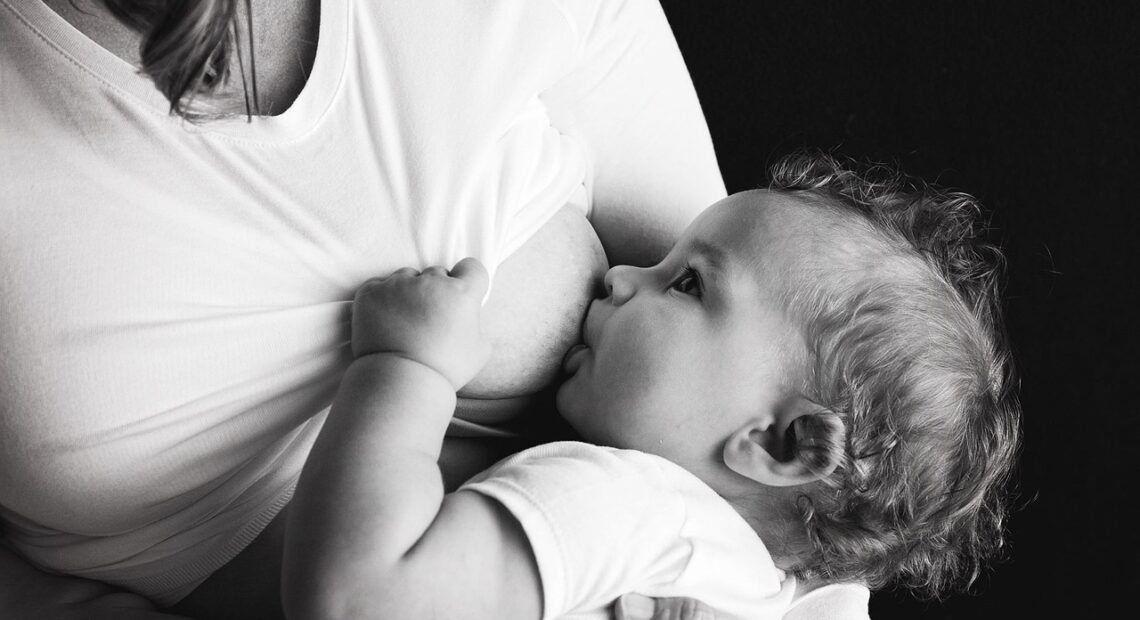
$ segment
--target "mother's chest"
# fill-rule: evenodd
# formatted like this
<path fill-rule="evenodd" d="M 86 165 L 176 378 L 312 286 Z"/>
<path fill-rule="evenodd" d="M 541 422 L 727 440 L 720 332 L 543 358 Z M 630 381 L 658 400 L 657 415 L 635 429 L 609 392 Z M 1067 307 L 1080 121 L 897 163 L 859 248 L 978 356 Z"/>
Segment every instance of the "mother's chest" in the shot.
<path fill-rule="evenodd" d="M 136 191 L 121 202 L 91 190 L 65 206 L 44 203 L 6 210 L 4 231 L 0 231 L 0 294 L 5 299 L 0 328 L 6 336 L 7 373 L 57 405 L 118 409 L 120 417 L 145 416 L 160 408 L 255 381 L 269 392 L 295 389 L 299 380 L 338 373 L 348 341 L 347 306 L 356 288 L 364 279 L 423 261 L 397 217 L 361 211 L 356 229 L 328 216 L 287 213 L 288 200 L 252 215 L 232 212 L 227 220 L 221 208 L 191 209 L 166 195 L 157 183 L 147 192 Z M 494 344 L 493 358 L 463 394 L 481 399 L 532 394 L 556 378 L 563 352 L 577 341 L 581 316 L 607 265 L 597 238 L 582 212 L 566 206 L 500 264 L 484 312 L 484 328 Z M 305 374 L 275 385 L 284 369 L 309 367 Z"/>
<path fill-rule="evenodd" d="M 460 392 L 462 397 L 499 398 L 533 393 L 554 381 L 560 369 L 562 357 L 568 348 L 579 341 L 581 322 L 589 302 L 599 289 L 602 277 L 607 267 L 605 255 L 597 236 L 587 220 L 577 209 L 569 206 L 563 208 L 517 251 L 500 265 L 490 296 L 484 307 L 483 326 L 494 347 L 491 360 L 480 374 Z"/>

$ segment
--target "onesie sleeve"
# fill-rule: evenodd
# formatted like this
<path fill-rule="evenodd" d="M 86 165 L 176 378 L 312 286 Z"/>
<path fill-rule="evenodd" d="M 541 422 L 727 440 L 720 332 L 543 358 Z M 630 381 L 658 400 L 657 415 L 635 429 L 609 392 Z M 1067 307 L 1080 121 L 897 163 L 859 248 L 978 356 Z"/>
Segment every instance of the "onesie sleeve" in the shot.
<path fill-rule="evenodd" d="M 691 79 L 662 8 L 656 0 L 551 0 L 561 5 L 578 39 L 577 60 L 572 70 L 541 94 L 554 126 L 584 143 L 592 167 L 588 185 L 592 199 L 592 221 L 613 263 L 657 261 L 697 213 L 726 194 L 709 131 Z M 657 255 L 620 253 L 622 248 L 645 246 L 625 243 L 634 234 L 654 240 L 658 247 L 649 249 Z"/>
<path fill-rule="evenodd" d="M 537 447 L 509 458 L 460 489 L 478 492 L 503 504 L 519 521 L 534 551 L 543 587 L 543 618 L 555 618 L 605 607 L 623 593 L 642 590 L 648 583 L 672 582 L 681 574 L 689 557 L 688 544 L 679 537 L 686 516 L 679 499 L 661 491 L 661 479 L 620 452 L 574 442 L 563 442 Z"/>
<path fill-rule="evenodd" d="M 725 618 L 777 618 L 785 611 L 796 583 L 776 569 L 762 542 L 735 510 L 692 474 L 660 457 L 636 451 L 601 447 L 575 442 L 559 442 L 536 447 L 508 458 L 462 487 L 497 500 L 519 521 L 534 553 L 543 589 L 543 617 L 608 618 L 608 608 L 618 597 L 631 591 L 654 597 L 690 597 L 703 601 Z"/>

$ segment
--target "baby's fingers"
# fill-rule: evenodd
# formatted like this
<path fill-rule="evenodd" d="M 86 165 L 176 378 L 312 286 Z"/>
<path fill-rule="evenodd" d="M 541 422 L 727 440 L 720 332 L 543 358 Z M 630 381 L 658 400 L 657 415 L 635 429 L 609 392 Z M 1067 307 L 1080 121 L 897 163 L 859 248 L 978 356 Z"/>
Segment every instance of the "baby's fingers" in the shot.
<path fill-rule="evenodd" d="M 489 285 L 489 275 L 486 269 L 478 259 L 472 257 L 468 257 L 459 261 L 450 271 L 450 275 L 455 278 L 466 281 L 470 284 L 473 290 L 481 297 L 485 294 Z"/>

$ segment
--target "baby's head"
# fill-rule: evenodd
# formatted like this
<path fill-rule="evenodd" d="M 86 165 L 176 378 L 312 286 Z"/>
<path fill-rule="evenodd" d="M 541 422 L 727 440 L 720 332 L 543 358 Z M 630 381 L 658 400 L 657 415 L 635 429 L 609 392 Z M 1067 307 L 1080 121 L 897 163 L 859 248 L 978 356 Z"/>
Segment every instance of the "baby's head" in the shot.
<path fill-rule="evenodd" d="M 584 344 L 569 351 L 564 363 L 569 376 L 558 392 L 559 411 L 587 440 L 659 454 L 691 470 L 735 505 L 753 524 L 785 566 L 805 577 L 864 582 L 874 589 L 895 581 L 937 595 L 965 578 L 968 582 L 1001 545 L 1005 486 L 1019 442 L 1018 411 L 1011 391 L 1010 366 L 1002 334 L 997 286 L 1000 253 L 976 237 L 977 205 L 966 195 L 941 192 L 879 169 L 860 174 L 823 155 L 796 155 L 774 165 L 770 190 L 735 194 L 702 212 L 662 262 L 650 268 L 614 267 L 605 278 L 608 297 L 593 301 L 583 327 Z"/>

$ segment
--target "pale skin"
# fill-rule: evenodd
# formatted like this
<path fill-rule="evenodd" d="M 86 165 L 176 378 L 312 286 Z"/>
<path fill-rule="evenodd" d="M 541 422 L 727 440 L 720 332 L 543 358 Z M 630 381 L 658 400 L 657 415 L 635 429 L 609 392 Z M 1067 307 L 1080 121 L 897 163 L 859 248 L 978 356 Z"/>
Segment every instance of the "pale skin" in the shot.
<path fill-rule="evenodd" d="M 343 380 L 329 418 L 302 474 L 287 526 L 283 593 L 288 616 L 294 619 L 364 617 L 442 617 L 530 619 L 542 616 L 542 586 L 529 543 L 517 522 L 495 501 L 468 490 L 446 494 L 438 462 L 443 436 L 455 404 L 455 393 L 476 374 L 491 352 L 479 326 L 480 302 L 487 286 L 487 271 L 474 259 L 464 259 L 452 269 L 403 270 L 365 283 L 354 300 L 352 341 L 355 360 Z M 813 472 L 782 449 L 793 420 L 814 410 L 795 392 L 796 370 L 785 361 L 802 356 L 803 342 L 773 300 L 775 276 L 803 266 L 797 255 L 822 239 L 806 233 L 817 223 L 812 213 L 787 196 L 754 192 L 732 196 L 702 213 L 661 264 L 648 268 L 614 267 L 606 276 L 607 297 L 593 301 L 583 329 L 584 342 L 567 353 L 564 369 L 571 375 L 558 392 L 559 411 L 586 438 L 597 443 L 652 452 L 684 466 L 744 512 L 783 568 L 797 559 L 781 552 L 801 534 L 783 510 L 800 487 L 827 473 Z"/>

